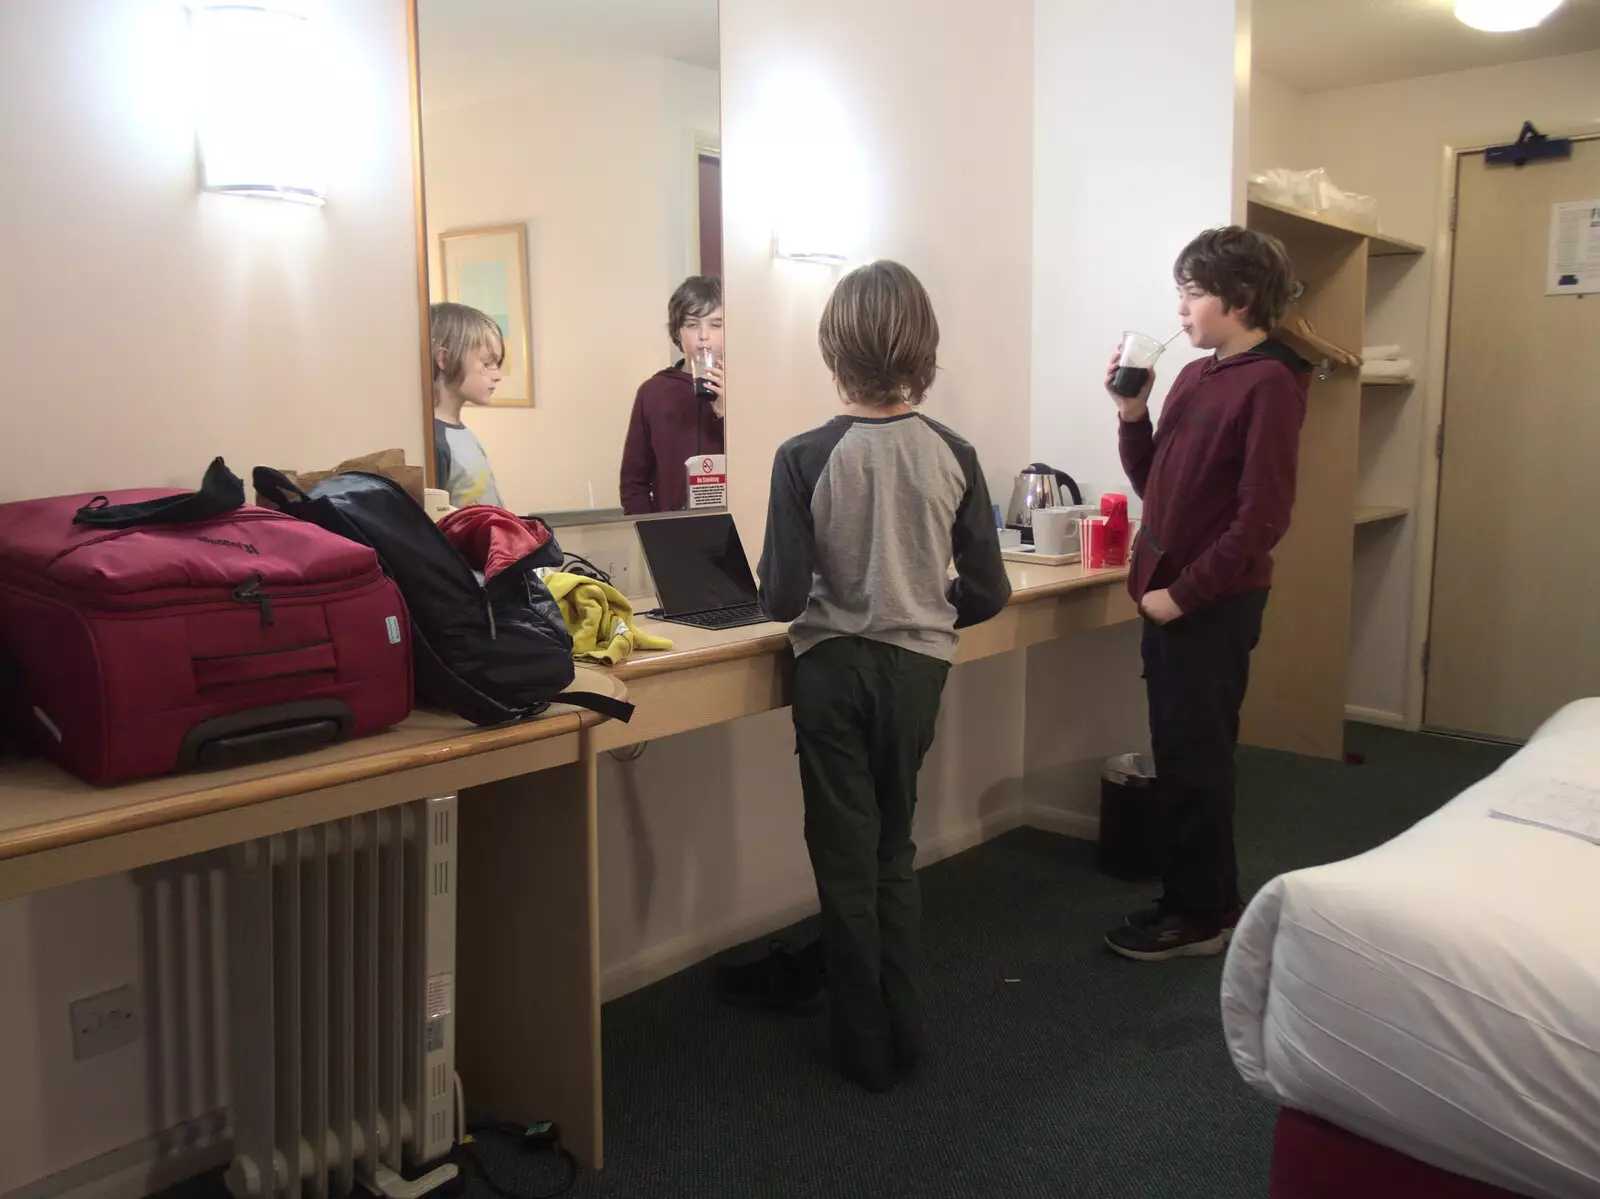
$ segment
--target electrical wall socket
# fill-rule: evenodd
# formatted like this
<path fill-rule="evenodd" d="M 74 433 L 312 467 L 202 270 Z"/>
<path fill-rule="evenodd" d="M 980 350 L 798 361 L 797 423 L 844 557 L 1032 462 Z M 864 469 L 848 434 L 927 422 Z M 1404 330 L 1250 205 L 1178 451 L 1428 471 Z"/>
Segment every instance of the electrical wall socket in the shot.
<path fill-rule="evenodd" d="M 75 1001 L 68 1006 L 72 1029 L 73 1059 L 82 1061 L 137 1042 L 142 1038 L 142 1021 L 136 989 L 130 984 Z"/>
<path fill-rule="evenodd" d="M 626 558 L 616 558 L 606 563 L 602 568 L 611 578 L 612 584 L 624 597 L 631 597 L 636 594 L 632 587 L 632 574 L 630 561 Z"/>

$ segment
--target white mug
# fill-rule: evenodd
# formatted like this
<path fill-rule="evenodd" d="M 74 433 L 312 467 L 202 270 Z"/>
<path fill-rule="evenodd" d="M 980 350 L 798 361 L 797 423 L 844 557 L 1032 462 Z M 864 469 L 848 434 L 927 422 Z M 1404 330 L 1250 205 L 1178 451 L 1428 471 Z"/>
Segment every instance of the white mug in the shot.
<path fill-rule="evenodd" d="M 1077 552 L 1081 544 L 1080 536 L 1081 518 L 1072 507 L 1039 508 L 1032 514 L 1035 553 L 1045 556 L 1059 556 Z"/>
<path fill-rule="evenodd" d="M 443 489 L 427 488 L 424 491 L 424 507 L 428 517 L 436 522 L 444 516 L 455 510 L 451 505 L 449 492 Z"/>

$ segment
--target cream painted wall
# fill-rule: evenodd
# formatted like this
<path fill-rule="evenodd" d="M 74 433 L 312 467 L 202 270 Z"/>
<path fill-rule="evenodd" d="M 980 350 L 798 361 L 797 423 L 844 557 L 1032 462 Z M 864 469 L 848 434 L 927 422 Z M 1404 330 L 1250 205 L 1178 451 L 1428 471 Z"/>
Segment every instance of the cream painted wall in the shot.
<path fill-rule="evenodd" d="M 400 446 L 419 461 L 417 288 L 404 9 L 388 0 L 355 0 L 328 8 L 324 24 L 346 88 L 333 115 L 340 142 L 325 208 L 200 194 L 196 189 L 193 126 L 182 84 L 187 31 L 184 6 L 162 0 L 14 0 L 0 8 L 0 106 L 14 117 L 0 126 L 0 160 L 6 163 L 0 327 L 11 372 L 0 499 L 140 485 L 193 485 L 216 453 L 241 472 L 258 463 L 312 467 L 381 447 Z M 67 1002 L 124 982 L 142 982 L 146 928 L 137 881 L 119 877 L 0 904 L 0 1020 L 10 1035 L 0 1095 L 0 1194 L 141 1137 L 191 1113 L 164 1098 L 153 1063 L 137 1048 L 76 1064 L 70 1060 Z"/>
<path fill-rule="evenodd" d="M 838 403 L 816 350 L 816 321 L 837 273 L 828 267 L 773 259 L 774 205 L 764 147 L 783 118 L 784 95 L 822 93 L 849 116 L 837 158 L 860 166 L 850 175 L 857 258 L 897 257 L 917 273 L 931 293 L 941 326 L 940 376 L 925 410 L 973 441 L 993 487 L 1025 464 L 1028 449 L 1031 63 L 1032 5 L 1024 0 L 1002 0 L 985 8 L 979 37 L 969 7 L 954 0 L 880 0 L 867 6 L 847 0 L 723 0 L 723 39 L 725 232 L 730 312 L 745 314 L 730 333 L 729 384 L 760 409 L 760 420 L 731 419 L 730 434 L 738 464 L 732 480 L 732 504 L 748 543 L 761 541 L 771 456 L 781 441 L 834 415 Z"/>
<path fill-rule="evenodd" d="M 1258 69 L 1252 73 L 1250 103 L 1250 144 L 1249 167 L 1252 174 L 1272 168 L 1307 169 L 1317 165 L 1304 133 L 1306 95 L 1295 86 L 1268 72 Z"/>
<path fill-rule="evenodd" d="M 1104 369 L 1124 329 L 1137 329 L 1164 339 L 1178 327 L 1171 265 L 1185 244 L 1201 230 L 1232 221 L 1244 171 L 1248 86 L 1247 0 L 1143 0 L 1121 5 L 1086 5 L 1068 0 L 1038 0 L 1034 50 L 1032 455 L 1070 472 L 1089 493 L 1130 490 L 1118 458 L 1114 409 L 1103 388 Z M 1175 345 L 1158 369 L 1156 401 L 1192 351 Z M 1115 50 L 1133 28 L 1139 30 L 1136 70 Z"/>
<path fill-rule="evenodd" d="M 693 171 L 696 137 L 716 143 L 719 122 L 717 73 L 656 57 L 572 50 L 543 54 L 529 46 L 519 68 L 520 86 L 455 108 L 424 108 L 424 148 L 433 294 L 440 299 L 438 237 L 443 230 L 525 221 L 528 226 L 535 407 L 470 410 L 464 418 L 482 439 L 507 505 L 521 512 L 589 508 L 617 506 L 621 450 L 635 394 L 643 380 L 673 361 L 673 348 L 664 331 L 667 298 L 690 270 L 696 180 Z"/>
<path fill-rule="evenodd" d="M 1448 264 L 1439 251 L 1449 243 L 1440 219 L 1445 146 L 1474 147 L 1513 139 L 1526 118 L 1545 130 L 1600 131 L 1600 51 L 1311 95 L 1305 98 L 1303 131 L 1316 159 L 1342 188 L 1377 196 L 1383 230 L 1431 247 L 1422 260 L 1382 259 L 1371 265 L 1367 335 L 1370 344 L 1399 343 L 1418 364 L 1419 384 L 1407 395 L 1368 398 L 1363 426 L 1361 503 L 1404 503 L 1418 512 L 1430 498 L 1423 493 L 1424 467 L 1434 433 L 1428 407 L 1436 407 L 1443 383 L 1429 355 L 1443 348 L 1432 344 L 1434 287 Z M 1415 516 L 1398 528 L 1365 530 L 1359 536 L 1349 699 L 1353 705 L 1393 715 L 1415 714 L 1420 700 L 1408 684 L 1412 660 L 1407 641 L 1413 625 L 1414 561 L 1432 551 L 1418 545 L 1419 518 Z"/>

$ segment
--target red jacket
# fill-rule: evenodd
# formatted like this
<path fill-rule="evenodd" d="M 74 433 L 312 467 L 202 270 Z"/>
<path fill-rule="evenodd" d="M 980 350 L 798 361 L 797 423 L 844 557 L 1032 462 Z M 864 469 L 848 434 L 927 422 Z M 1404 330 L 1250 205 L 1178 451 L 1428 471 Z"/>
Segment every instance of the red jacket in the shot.
<path fill-rule="evenodd" d="M 439 528 L 471 567 L 483 572 L 487 582 L 506 570 L 517 566 L 552 543 L 553 537 L 550 527 L 538 517 L 520 518 L 507 510 L 489 505 L 470 505 L 447 515 L 439 521 Z M 559 561 L 553 558 L 551 564 L 559 566 Z M 540 561 L 530 565 L 546 565 Z"/>
<path fill-rule="evenodd" d="M 721 454 L 725 452 L 724 421 L 715 415 L 711 401 L 697 398 L 692 377 L 679 368 L 660 371 L 639 387 L 623 449 L 620 477 L 620 494 L 625 514 L 636 515 L 685 509 L 688 502 L 685 461 L 696 454 Z"/>
<path fill-rule="evenodd" d="M 1159 431 L 1148 420 L 1122 423 L 1119 434 L 1121 459 L 1134 489 L 1144 500 L 1143 521 L 1131 564 L 1129 588 L 1136 601 L 1152 590 L 1167 588 L 1185 614 L 1239 593 L 1270 587 L 1273 564 L 1270 552 L 1287 531 L 1295 496 L 1299 441 L 1309 386 L 1309 366 L 1284 344 L 1270 339 L 1248 352 L 1219 360 L 1215 356 L 1188 364 L 1175 381 L 1164 404 Z"/>

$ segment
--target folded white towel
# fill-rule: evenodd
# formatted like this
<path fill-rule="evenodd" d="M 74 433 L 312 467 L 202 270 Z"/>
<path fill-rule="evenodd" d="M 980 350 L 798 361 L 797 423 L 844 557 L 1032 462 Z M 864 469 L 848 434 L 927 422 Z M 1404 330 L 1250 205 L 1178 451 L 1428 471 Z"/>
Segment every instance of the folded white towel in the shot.
<path fill-rule="evenodd" d="M 1373 381 L 1389 381 L 1411 379 L 1414 374 L 1414 363 L 1408 359 L 1396 359 L 1394 360 L 1368 360 L 1363 363 L 1361 374 L 1362 380 Z"/>
<path fill-rule="evenodd" d="M 1365 346 L 1362 352 L 1363 358 L 1367 360 L 1396 360 L 1400 358 L 1401 352 L 1401 346 L 1397 345 Z"/>

